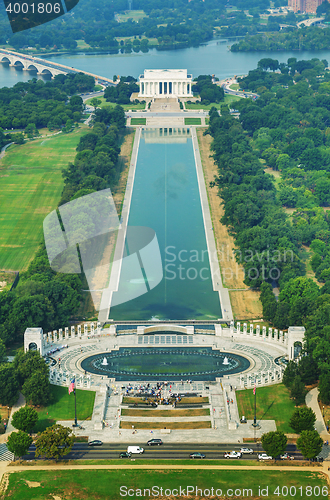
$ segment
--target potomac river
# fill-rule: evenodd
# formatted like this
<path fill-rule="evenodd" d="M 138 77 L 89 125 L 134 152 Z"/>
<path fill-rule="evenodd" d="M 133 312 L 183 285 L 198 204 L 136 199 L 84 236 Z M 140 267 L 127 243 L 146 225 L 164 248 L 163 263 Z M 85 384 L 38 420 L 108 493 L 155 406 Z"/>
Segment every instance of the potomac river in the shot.
<path fill-rule="evenodd" d="M 214 74 L 221 79 L 236 75 L 246 74 L 249 70 L 254 69 L 261 58 L 268 57 L 277 59 L 281 62 L 287 62 L 288 57 L 296 57 L 300 59 L 307 59 L 316 58 L 330 60 L 330 50 L 300 52 L 296 51 L 268 52 L 269 51 L 231 53 L 228 48 L 231 42 L 227 40 L 213 40 L 207 44 L 197 47 L 177 50 L 159 51 L 152 49 L 147 53 L 137 53 L 112 55 L 104 54 L 72 54 L 48 56 L 44 58 L 72 67 L 110 78 L 117 75 L 138 77 L 146 69 L 186 69 L 195 77 L 201 74 Z M 20 81 L 26 81 L 37 75 L 1 64 L 0 69 L 0 87 L 5 86 L 9 87 Z"/>

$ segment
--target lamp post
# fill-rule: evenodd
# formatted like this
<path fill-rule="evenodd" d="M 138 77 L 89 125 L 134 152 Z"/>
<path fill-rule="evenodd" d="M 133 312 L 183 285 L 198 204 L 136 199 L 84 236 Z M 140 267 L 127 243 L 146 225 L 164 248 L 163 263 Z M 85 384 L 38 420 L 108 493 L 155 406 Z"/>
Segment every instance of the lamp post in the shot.
<path fill-rule="evenodd" d="M 10 413 L 9 412 L 10 408 L 11 407 L 7 406 L 8 415 L 7 417 L 7 421 L 8 423 Z"/>
<path fill-rule="evenodd" d="M 324 418 L 324 410 L 325 406 L 323 404 L 323 420 Z"/>

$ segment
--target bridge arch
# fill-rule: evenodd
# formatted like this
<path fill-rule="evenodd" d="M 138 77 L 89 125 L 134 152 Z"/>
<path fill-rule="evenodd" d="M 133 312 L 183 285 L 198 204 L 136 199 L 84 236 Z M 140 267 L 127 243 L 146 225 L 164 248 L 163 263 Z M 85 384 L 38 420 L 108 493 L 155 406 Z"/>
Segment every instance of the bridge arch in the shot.
<path fill-rule="evenodd" d="M 10 58 L 6 56 L 2 56 L 2 58 L 0 55 L 1 59 L 0 62 L 7 63 L 11 63 Z"/>

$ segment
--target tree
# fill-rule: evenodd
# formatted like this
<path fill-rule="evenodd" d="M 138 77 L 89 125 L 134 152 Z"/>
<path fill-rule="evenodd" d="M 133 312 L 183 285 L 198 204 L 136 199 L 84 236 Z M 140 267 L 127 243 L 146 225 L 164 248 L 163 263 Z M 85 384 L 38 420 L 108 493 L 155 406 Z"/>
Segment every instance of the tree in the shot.
<path fill-rule="evenodd" d="M 32 403 L 33 405 L 37 405 L 46 406 L 50 399 L 50 384 L 49 379 L 47 374 L 41 371 L 36 371 L 25 381 L 22 387 L 22 392 L 28 402 Z"/>
<path fill-rule="evenodd" d="M 293 361 L 289 361 L 289 362 L 286 367 L 283 374 L 283 383 L 288 389 L 291 386 L 295 378 L 298 373 L 298 368 L 297 364 Z"/>
<path fill-rule="evenodd" d="M 295 402 L 296 405 L 304 403 L 306 394 L 307 392 L 304 384 L 301 379 L 300 375 L 296 375 L 290 387 L 290 393 L 291 397 Z"/>
<path fill-rule="evenodd" d="M 38 414 L 36 410 L 28 406 L 21 407 L 17 412 L 15 412 L 12 418 L 12 424 L 15 428 L 25 432 L 31 432 L 38 420 Z"/>
<path fill-rule="evenodd" d="M 319 397 L 322 402 L 322 403 L 329 404 L 330 400 L 330 373 L 327 369 L 327 371 L 324 370 L 323 373 L 321 373 L 319 381 Z"/>
<path fill-rule="evenodd" d="M 13 363 L 14 368 L 18 379 L 21 385 L 23 385 L 26 379 L 27 379 L 36 372 L 39 371 L 45 373 L 48 377 L 49 373 L 49 369 L 44 359 L 40 355 L 39 351 L 27 351 L 26 353 L 22 352 L 18 352 L 15 357 Z"/>
<path fill-rule="evenodd" d="M 312 409 L 308 407 L 302 407 L 300 408 L 296 408 L 289 422 L 289 424 L 295 432 L 299 434 L 303 431 L 307 430 L 311 431 L 314 430 L 314 425 L 316 420 L 316 416 Z"/>
<path fill-rule="evenodd" d="M 32 443 L 32 437 L 25 432 L 20 430 L 17 432 L 13 432 L 8 436 L 7 445 L 8 450 L 16 456 L 21 457 L 26 454 L 29 448 Z"/>
<path fill-rule="evenodd" d="M 2 365 L 0 368 L 0 404 L 7 406 L 7 405 L 12 406 L 17 401 L 19 394 L 19 385 L 13 365 Z"/>
<path fill-rule="evenodd" d="M 0 363 L 2 363 L 6 361 L 7 360 L 6 349 L 5 344 L 1 338 L 0 340 Z"/>
<path fill-rule="evenodd" d="M 287 443 L 287 439 L 285 435 L 282 431 L 272 431 L 262 435 L 261 439 L 264 450 L 271 456 L 276 459 L 276 457 L 284 452 L 286 448 Z"/>
<path fill-rule="evenodd" d="M 74 437 L 70 429 L 59 424 L 55 424 L 47 429 L 38 436 L 35 443 L 36 447 L 35 457 L 42 456 L 46 458 L 53 458 L 56 460 L 64 456 L 70 452 L 72 448 L 74 441 Z"/>
<path fill-rule="evenodd" d="M 90 102 L 91 104 L 94 108 L 95 111 L 97 107 L 100 106 L 100 105 L 102 101 L 99 99 L 95 97 L 93 98 L 92 98 Z"/>
<path fill-rule="evenodd" d="M 297 447 L 302 453 L 305 458 L 310 459 L 314 458 L 321 452 L 323 444 L 323 440 L 322 439 L 316 430 L 303 430 L 300 436 L 297 441 Z"/>

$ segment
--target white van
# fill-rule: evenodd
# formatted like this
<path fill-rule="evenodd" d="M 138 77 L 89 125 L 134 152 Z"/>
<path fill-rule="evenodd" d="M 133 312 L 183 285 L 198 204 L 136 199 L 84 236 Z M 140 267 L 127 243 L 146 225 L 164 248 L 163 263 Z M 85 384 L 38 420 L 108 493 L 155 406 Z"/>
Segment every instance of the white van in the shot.
<path fill-rule="evenodd" d="M 127 451 L 128 453 L 135 454 L 142 454 L 144 451 L 144 449 L 138 446 L 128 446 Z"/>

